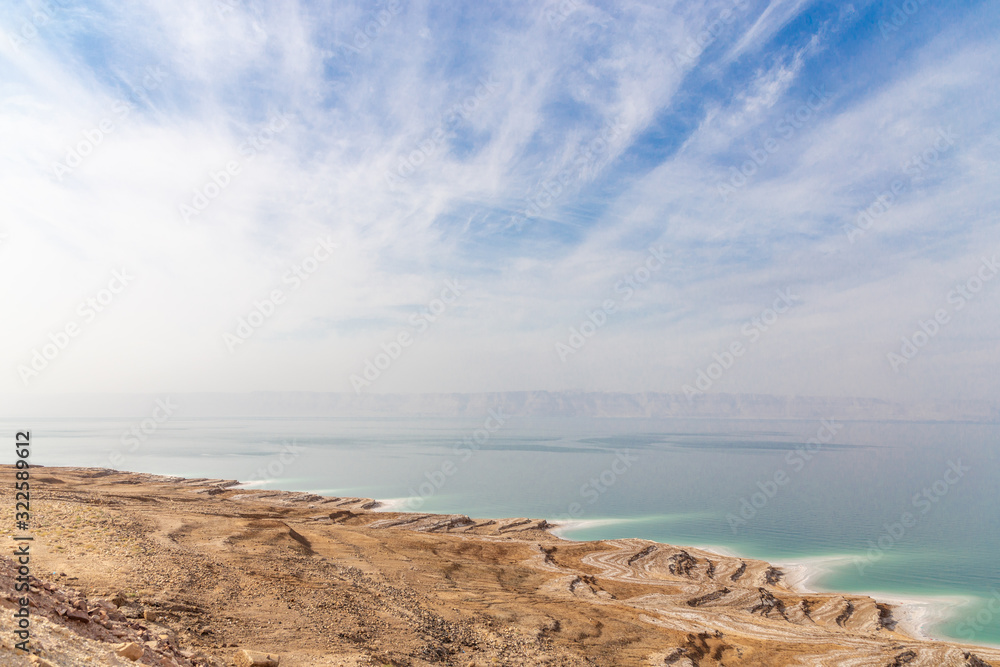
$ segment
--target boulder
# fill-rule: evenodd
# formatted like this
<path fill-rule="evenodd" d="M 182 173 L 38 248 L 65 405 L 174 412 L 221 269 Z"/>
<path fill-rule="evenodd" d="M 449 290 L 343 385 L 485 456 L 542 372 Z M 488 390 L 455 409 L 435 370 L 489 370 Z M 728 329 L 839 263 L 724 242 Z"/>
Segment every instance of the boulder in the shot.
<path fill-rule="evenodd" d="M 277 655 L 243 649 L 236 655 L 235 665 L 238 667 L 278 667 L 280 659 Z"/>
<path fill-rule="evenodd" d="M 144 650 L 141 646 L 133 642 L 121 645 L 115 652 L 117 655 L 133 661 L 135 661 L 142 657 Z"/>

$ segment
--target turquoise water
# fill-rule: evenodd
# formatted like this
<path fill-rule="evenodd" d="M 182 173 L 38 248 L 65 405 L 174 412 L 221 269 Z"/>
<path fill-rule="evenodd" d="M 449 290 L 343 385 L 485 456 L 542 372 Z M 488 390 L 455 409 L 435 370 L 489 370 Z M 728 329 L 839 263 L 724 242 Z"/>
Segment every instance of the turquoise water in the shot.
<path fill-rule="evenodd" d="M 716 546 L 772 562 L 838 557 L 834 568 L 812 585 L 835 590 L 894 593 L 916 597 L 957 596 L 969 601 L 933 630 L 937 635 L 1000 645 L 1000 579 L 995 560 L 1000 551 L 999 424 L 846 422 L 699 420 L 506 419 L 504 425 L 478 420 L 383 420 L 311 419 L 171 420 L 123 444 L 121 435 L 136 423 L 112 420 L 35 420 L 30 424 L 6 422 L 10 431 L 32 428 L 34 464 L 113 467 L 162 474 L 255 480 L 265 487 L 392 499 L 409 509 L 487 517 L 528 516 L 573 521 L 567 536 L 578 539 L 638 537 L 680 544 Z"/>

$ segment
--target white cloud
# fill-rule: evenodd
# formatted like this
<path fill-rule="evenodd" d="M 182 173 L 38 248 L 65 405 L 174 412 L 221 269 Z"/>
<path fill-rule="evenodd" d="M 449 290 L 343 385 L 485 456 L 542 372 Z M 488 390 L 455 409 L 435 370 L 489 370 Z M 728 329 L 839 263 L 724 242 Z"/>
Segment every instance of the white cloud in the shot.
<path fill-rule="evenodd" d="M 509 9 L 484 27 L 438 16 L 429 5 L 407 5 L 358 50 L 355 37 L 378 13 L 365 6 L 239 3 L 228 13 L 192 1 L 64 14 L 19 51 L 0 40 L 6 75 L 0 107 L 0 189 L 10 213 L 2 228 L 0 279 L 11 285 L 4 302 L 24 323 L 0 334 L 10 358 L 0 391 L 24 390 L 15 370 L 58 329 L 78 319 L 77 303 L 100 290 L 114 270 L 127 267 L 137 278 L 30 386 L 32 391 L 300 389 L 349 391 L 348 378 L 454 275 L 469 283 L 468 292 L 377 384 L 375 391 L 534 389 L 674 390 L 747 318 L 761 312 L 777 287 L 800 286 L 810 301 L 725 381 L 735 390 L 813 393 L 899 393 L 900 385 L 870 369 L 888 344 L 935 300 L 941 275 L 956 275 L 996 228 L 991 171 L 997 145 L 986 140 L 996 112 L 980 85 L 996 78 L 994 46 L 937 41 L 876 91 L 832 91 L 832 101 L 810 117 L 727 202 L 717 188 L 795 105 L 809 62 L 826 48 L 826 36 L 771 55 L 750 79 L 696 110 L 683 106 L 699 93 L 671 57 L 726 6 L 667 8 L 625 3 L 612 12 L 582 3 L 554 27 L 534 6 Z M 840 229 L 910 157 L 925 149 L 936 127 L 954 122 L 963 141 L 918 180 L 861 243 L 850 244 Z M 571 363 L 560 363 L 552 348 L 593 308 L 615 295 L 616 282 L 640 265 L 650 243 L 667 245 L 677 260 L 641 289 Z M 809 5 L 775 1 L 754 21 L 740 14 L 729 55 L 751 53 Z M 589 151 L 604 124 L 618 118 L 622 127 L 518 234 L 504 222 Z M 288 301 L 233 355 L 222 338 L 275 287 L 285 290 Z M 281 279 L 327 233 L 341 244 L 338 253 L 295 291 Z M 179 212 L 231 161 L 240 171 L 188 225 Z M 61 182 L 51 169 L 109 117 L 115 126 Z M 942 336 L 940 359 L 928 357 L 916 392 L 960 384 L 940 381 L 958 345 Z M 943 223 L 956 230 L 947 249 L 919 244 L 887 253 L 889 239 L 938 234 Z M 244 143 L 278 113 L 288 114 L 289 124 L 249 158 Z M 679 147 L 653 160 L 643 152 L 680 136 Z M 413 172 L 390 189 L 385 178 L 408 160 Z M 67 35 L 89 34 L 104 50 L 72 46 Z M 136 95 L 151 67 L 163 72 L 163 82 Z M 870 329 L 872 343 L 846 345 L 845 335 Z M 133 103 L 127 116 L 114 111 L 123 95 Z M 912 286 L 907 298 L 892 297 L 903 281 Z M 483 95 L 481 79 L 497 81 Z M 974 327 L 995 324 L 983 314 Z M 465 102 L 463 117 L 448 115 Z"/>

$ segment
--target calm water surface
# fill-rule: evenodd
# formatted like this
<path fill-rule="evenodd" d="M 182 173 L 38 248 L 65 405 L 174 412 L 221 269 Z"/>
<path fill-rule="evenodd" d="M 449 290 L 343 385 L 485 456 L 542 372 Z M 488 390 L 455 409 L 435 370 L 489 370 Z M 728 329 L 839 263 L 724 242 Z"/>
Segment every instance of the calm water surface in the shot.
<path fill-rule="evenodd" d="M 31 427 L 35 464 L 109 467 L 161 474 L 258 480 L 263 487 L 411 501 L 409 508 L 490 518 L 522 516 L 577 520 L 567 536 L 578 539 L 640 537 L 679 544 L 720 546 L 748 556 L 772 560 L 832 559 L 832 569 L 813 585 L 836 590 L 903 594 L 923 598 L 950 596 L 967 600 L 935 634 L 1000 645 L 1000 613 L 991 612 L 988 601 L 1000 597 L 1000 497 L 999 424 L 846 422 L 782 421 L 560 419 L 507 419 L 502 426 L 482 419 L 442 420 L 257 419 L 168 421 L 140 438 L 122 438 L 137 422 L 109 420 L 34 420 L 28 425 L 5 420 L 10 432 Z"/>

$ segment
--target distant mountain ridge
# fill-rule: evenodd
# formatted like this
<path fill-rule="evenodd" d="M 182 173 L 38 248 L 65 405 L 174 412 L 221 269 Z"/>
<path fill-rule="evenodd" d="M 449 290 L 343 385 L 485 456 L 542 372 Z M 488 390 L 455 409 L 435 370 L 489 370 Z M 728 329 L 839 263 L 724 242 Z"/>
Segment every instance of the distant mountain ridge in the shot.
<path fill-rule="evenodd" d="M 1000 401 L 930 401 L 906 403 L 870 398 L 783 396 L 756 394 L 708 394 L 689 398 L 683 394 L 643 392 L 637 393 L 516 391 L 476 393 L 382 394 L 302 392 L 198 393 L 58 395 L 8 395 L 0 398 L 0 418 L 60 417 L 131 418 L 148 413 L 155 401 L 168 398 L 177 406 L 178 418 L 327 417 L 438 417 L 443 418 L 480 417 L 493 408 L 514 416 L 529 417 L 678 418 L 759 419 L 813 419 L 1000 422 Z"/>

